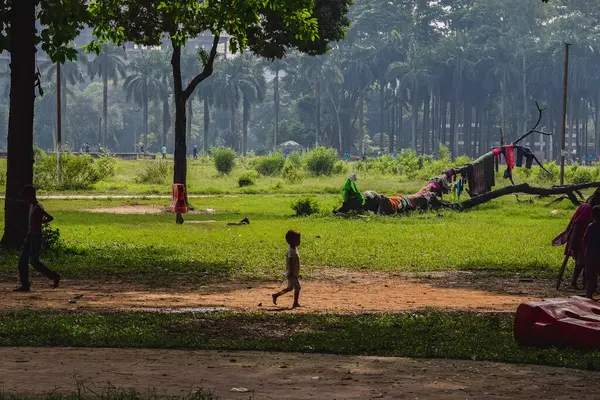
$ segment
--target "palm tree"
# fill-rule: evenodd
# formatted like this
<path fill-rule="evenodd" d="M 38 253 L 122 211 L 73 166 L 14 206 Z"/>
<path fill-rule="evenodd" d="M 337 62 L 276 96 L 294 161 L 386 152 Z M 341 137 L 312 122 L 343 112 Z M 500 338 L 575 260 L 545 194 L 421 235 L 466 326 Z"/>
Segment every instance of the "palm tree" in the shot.
<path fill-rule="evenodd" d="M 287 68 L 286 62 L 280 59 L 276 59 L 267 64 L 267 68 L 275 75 L 273 80 L 274 112 L 275 117 L 274 134 L 274 138 L 273 147 L 277 146 L 277 140 L 279 129 L 279 120 L 280 100 L 281 102 L 280 95 L 279 87 L 280 81 L 280 75 L 281 71 L 285 71 Z"/>
<path fill-rule="evenodd" d="M 158 95 L 158 99 L 162 104 L 162 131 L 161 146 L 166 146 L 168 133 L 171 123 L 170 105 L 169 101 L 172 89 L 172 82 L 171 75 L 172 77 L 171 55 L 169 51 L 163 51 L 161 52 L 154 53 L 154 57 L 156 78 L 160 83 Z"/>
<path fill-rule="evenodd" d="M 266 94 L 266 80 L 264 74 L 264 70 L 255 62 L 249 57 L 241 57 L 239 61 L 245 64 L 241 74 L 238 78 L 240 89 L 242 93 L 243 121 L 242 154 L 245 156 L 247 152 L 248 126 L 250 119 L 250 110 L 253 105 L 264 101 Z"/>
<path fill-rule="evenodd" d="M 130 61 L 128 68 L 129 73 L 124 82 L 123 87 L 127 94 L 128 101 L 132 100 L 137 104 L 142 107 L 143 115 L 144 145 L 147 149 L 149 103 L 156 98 L 161 89 L 162 82 L 158 77 L 156 72 L 157 68 L 156 57 L 153 57 L 151 53 L 143 52 L 140 55 Z"/>
<path fill-rule="evenodd" d="M 81 69 L 81 65 L 79 61 L 85 63 L 85 55 L 80 53 L 77 57 L 78 61 L 69 61 L 62 64 L 60 68 L 61 82 L 61 118 L 64 124 L 66 124 L 67 95 L 73 92 L 67 92 L 68 85 L 73 86 L 85 81 L 85 77 Z M 41 69 L 46 73 L 47 80 L 56 82 L 57 64 L 54 63 L 48 60 L 41 65 Z"/>
<path fill-rule="evenodd" d="M 103 45 L 101 53 L 90 62 L 88 64 L 88 74 L 92 80 L 98 76 L 102 79 L 103 87 L 103 105 L 102 128 L 102 145 L 106 147 L 106 142 L 108 134 L 108 83 L 110 79 L 115 85 L 119 78 L 125 77 L 126 73 L 126 54 L 124 50 L 112 45 Z M 113 139 L 118 148 L 117 138 L 113 134 Z"/>

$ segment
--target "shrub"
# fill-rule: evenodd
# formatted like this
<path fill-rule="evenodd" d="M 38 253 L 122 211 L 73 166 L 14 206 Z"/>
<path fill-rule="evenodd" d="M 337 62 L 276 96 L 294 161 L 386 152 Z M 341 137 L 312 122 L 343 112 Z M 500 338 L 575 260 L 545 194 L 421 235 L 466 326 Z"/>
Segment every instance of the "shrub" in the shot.
<path fill-rule="evenodd" d="M 293 203 L 292 203 L 291 207 L 295 212 L 297 216 L 306 216 L 315 214 L 320 211 L 320 207 L 318 202 L 313 198 L 308 197 L 306 198 L 300 199 Z"/>
<path fill-rule="evenodd" d="M 597 177 L 595 169 L 590 168 L 580 167 L 577 163 L 567 168 L 565 172 L 566 181 L 572 184 L 576 185 L 589 183 L 595 181 L 596 177 Z"/>
<path fill-rule="evenodd" d="M 229 148 L 220 148 L 216 149 L 213 149 L 212 153 L 215 167 L 218 172 L 227 176 L 233 169 L 235 167 L 236 155 L 235 151 Z"/>
<path fill-rule="evenodd" d="M 298 152 L 291 152 L 286 159 L 286 164 L 288 163 L 293 165 L 294 167 L 299 168 L 302 166 L 302 157 L 300 153 Z"/>
<path fill-rule="evenodd" d="M 288 183 L 293 184 L 301 183 L 304 180 L 305 176 L 304 172 L 301 170 L 294 168 L 287 170 L 286 171 L 284 166 L 284 177 Z"/>
<path fill-rule="evenodd" d="M 165 162 L 148 161 L 144 161 L 142 167 L 138 173 L 135 179 L 137 183 L 154 184 L 164 184 L 166 180 L 171 169 L 169 163 Z"/>
<path fill-rule="evenodd" d="M 105 179 L 105 178 L 114 176 L 115 172 L 116 158 L 112 157 L 108 152 L 102 154 L 98 159 L 94 160 L 94 164 L 97 171 L 101 178 L 101 179 Z"/>
<path fill-rule="evenodd" d="M 43 237 L 42 246 L 42 250 L 58 250 L 64 248 L 64 243 L 60 235 L 60 229 L 53 229 L 49 224 L 45 224 L 42 228 L 42 239 Z"/>
<path fill-rule="evenodd" d="M 553 185 L 557 183 L 560 177 L 560 169 L 558 165 L 554 162 L 545 162 L 544 167 L 548 170 L 549 174 L 541 168 L 535 168 L 533 174 L 532 174 L 534 179 L 538 184 L 545 185 Z"/>
<path fill-rule="evenodd" d="M 280 153 L 274 153 L 268 156 L 258 157 L 252 160 L 253 167 L 260 175 L 267 176 L 275 176 L 280 174 L 283 167 L 286 161 L 285 157 Z"/>
<path fill-rule="evenodd" d="M 344 161 L 340 160 L 336 162 L 335 163 L 333 167 L 332 172 L 332 173 L 336 175 L 344 174 L 349 172 L 349 167 Z"/>
<path fill-rule="evenodd" d="M 319 147 L 306 153 L 303 158 L 306 170 L 313 176 L 331 175 L 335 163 L 337 159 L 337 153 L 335 149 L 322 147 Z"/>
<path fill-rule="evenodd" d="M 107 177 L 103 174 L 107 171 L 98 169 L 90 155 L 74 155 L 69 153 L 61 154 L 62 176 L 62 188 L 75 190 L 88 188 L 91 185 Z M 42 188 L 58 188 L 57 155 L 50 155 L 39 158 L 34 165 L 34 180 L 35 184 Z"/>
<path fill-rule="evenodd" d="M 239 187 L 242 187 L 251 186 L 255 184 L 256 174 L 250 171 L 243 173 L 238 179 L 238 183 Z"/>

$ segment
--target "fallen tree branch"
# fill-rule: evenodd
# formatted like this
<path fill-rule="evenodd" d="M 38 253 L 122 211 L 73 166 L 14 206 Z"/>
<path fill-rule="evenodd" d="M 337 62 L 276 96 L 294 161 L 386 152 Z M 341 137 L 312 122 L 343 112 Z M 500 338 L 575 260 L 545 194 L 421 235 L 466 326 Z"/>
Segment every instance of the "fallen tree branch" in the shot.
<path fill-rule="evenodd" d="M 518 193 L 536 195 L 540 197 L 548 197 L 558 195 L 567 195 L 574 205 L 580 205 L 580 202 L 575 194 L 575 192 L 591 188 L 596 188 L 600 187 L 600 182 L 593 182 L 585 184 L 566 186 L 560 186 L 549 188 L 545 188 L 533 187 L 528 184 L 522 184 L 513 186 L 509 186 L 496 190 L 471 198 L 460 203 L 464 211 L 465 210 L 476 206 L 500 197 L 506 195 Z"/>

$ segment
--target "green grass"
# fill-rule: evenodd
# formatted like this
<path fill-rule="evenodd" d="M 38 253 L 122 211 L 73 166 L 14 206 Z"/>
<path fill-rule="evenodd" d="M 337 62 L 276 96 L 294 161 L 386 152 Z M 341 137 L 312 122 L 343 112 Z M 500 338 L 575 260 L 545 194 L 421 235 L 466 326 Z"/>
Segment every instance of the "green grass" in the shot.
<path fill-rule="evenodd" d="M 216 223 L 176 225 L 172 214 L 152 215 L 123 215 L 88 213 L 80 210 L 87 208 L 117 206 L 134 202 L 121 200 L 46 200 L 43 206 L 57 218 L 51 226 L 59 228 L 67 250 L 45 255 L 54 267 L 69 278 L 91 278 L 116 277 L 161 282 L 164 278 L 194 280 L 209 277 L 278 278 L 284 266 L 283 258 L 286 248 L 284 233 L 291 228 L 303 232 L 301 255 L 305 276 L 324 266 L 399 272 L 410 272 L 444 270 L 486 270 L 500 274 L 525 273 L 537 276 L 553 275 L 561 264 L 563 248 L 551 248 L 550 241 L 565 228 L 574 208 L 566 203 L 556 206 L 562 210 L 559 215 L 551 215 L 551 209 L 540 204 L 519 204 L 511 197 L 492 202 L 468 212 L 418 212 L 392 217 L 369 216 L 349 219 L 331 216 L 330 212 L 340 200 L 334 196 L 317 196 L 326 214 L 302 218 L 293 217 L 290 205 L 294 199 L 288 197 L 245 196 L 229 198 L 201 198 L 192 200 L 197 209 L 214 208 L 218 214 L 187 215 L 188 221 L 214 219 Z M 17 253 L 0 253 L 0 272 L 14 275 Z M 226 222 L 237 221 L 246 216 L 252 223 L 248 226 L 226 226 Z M 138 200 L 134 203 L 167 205 L 167 200 Z"/>
<path fill-rule="evenodd" d="M 429 311 L 415 313 L 347 316 L 337 315 L 283 314 L 262 313 L 254 314 L 213 314 L 207 315 L 142 313 L 106 314 L 55 313 L 24 311 L 0 315 L 0 346 L 67 346 L 186 349 L 213 349 L 273 351 L 437 358 L 445 358 L 537 364 L 600 370 L 600 352 L 587 352 L 557 348 L 543 349 L 518 347 L 513 338 L 513 316 L 509 314 L 446 313 Z"/>

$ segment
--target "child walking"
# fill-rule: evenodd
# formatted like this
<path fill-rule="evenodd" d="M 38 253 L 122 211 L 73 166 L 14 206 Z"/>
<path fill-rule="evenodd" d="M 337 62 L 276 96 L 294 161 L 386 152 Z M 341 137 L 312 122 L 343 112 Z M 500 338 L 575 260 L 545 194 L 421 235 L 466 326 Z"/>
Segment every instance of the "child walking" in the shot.
<path fill-rule="evenodd" d="M 290 229 L 286 235 L 286 240 L 289 245 L 286 257 L 286 274 L 288 285 L 286 288 L 277 293 L 272 295 L 273 303 L 277 304 L 278 297 L 291 291 L 294 290 L 294 301 L 292 308 L 300 307 L 299 298 L 301 288 L 299 280 L 300 265 L 300 261 L 297 249 L 301 242 L 301 233 Z"/>
<path fill-rule="evenodd" d="M 58 288 L 61 278 L 59 274 L 51 270 L 40 261 L 40 252 L 42 240 L 42 225 L 51 222 L 54 218 L 48 214 L 37 200 L 36 195 L 36 190 L 32 185 L 27 185 L 22 189 L 21 194 L 22 199 L 29 205 L 28 232 L 22 248 L 18 266 L 20 282 L 21 286 L 13 290 L 16 292 L 30 292 L 29 271 L 29 263 L 35 269 L 42 274 L 53 281 L 53 287 Z"/>
<path fill-rule="evenodd" d="M 593 222 L 588 227 L 584 237 L 585 259 L 585 276 L 587 285 L 586 288 L 586 297 L 592 299 L 598 287 L 598 275 L 600 272 L 600 206 L 594 206 L 592 210 Z"/>

